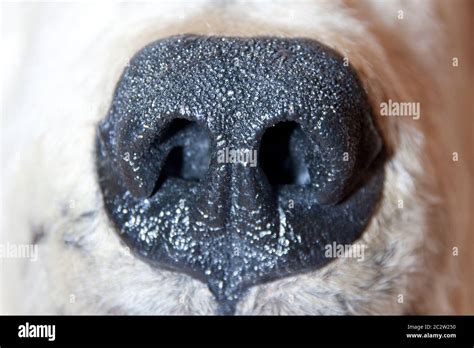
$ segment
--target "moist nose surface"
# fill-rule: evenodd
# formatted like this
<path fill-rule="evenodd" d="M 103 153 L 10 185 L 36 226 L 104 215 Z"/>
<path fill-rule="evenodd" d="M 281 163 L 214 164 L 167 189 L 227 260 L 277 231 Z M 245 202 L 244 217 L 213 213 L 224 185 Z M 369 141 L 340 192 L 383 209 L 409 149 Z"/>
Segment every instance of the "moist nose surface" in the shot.
<path fill-rule="evenodd" d="M 374 210 L 383 186 L 382 142 L 372 122 L 369 104 L 355 73 L 336 53 L 315 41 L 304 39 L 250 38 L 180 36 L 158 41 L 146 46 L 131 59 L 118 83 L 109 112 L 97 129 L 97 165 L 105 209 L 122 239 L 139 255 L 152 264 L 189 274 L 206 283 L 218 302 L 223 313 L 233 313 L 236 304 L 250 286 L 321 267 L 332 259 L 325 256 L 325 245 L 352 243 L 361 235 Z"/>

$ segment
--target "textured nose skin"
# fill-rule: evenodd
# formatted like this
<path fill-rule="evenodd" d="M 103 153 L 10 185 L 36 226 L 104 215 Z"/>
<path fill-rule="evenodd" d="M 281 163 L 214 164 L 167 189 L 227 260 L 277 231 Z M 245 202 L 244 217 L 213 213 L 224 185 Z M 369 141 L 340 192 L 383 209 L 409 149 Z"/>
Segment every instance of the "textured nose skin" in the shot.
<path fill-rule="evenodd" d="M 117 86 L 109 113 L 99 126 L 97 161 L 99 177 L 106 210 L 124 241 L 140 256 L 157 266 L 187 273 L 208 284 L 223 313 L 231 313 L 249 286 L 321 267 L 332 259 L 325 257 L 325 246 L 334 243 L 345 244 L 354 242 L 364 230 L 374 210 L 383 186 L 382 142 L 371 120 L 370 108 L 364 92 L 355 74 L 336 53 L 314 41 L 305 39 L 241 38 L 182 36 L 154 42 L 137 53 L 125 70 Z M 257 156 L 254 163 L 241 163 L 222 156 L 233 149 Z M 280 169 L 289 172 L 284 182 L 278 179 Z"/>

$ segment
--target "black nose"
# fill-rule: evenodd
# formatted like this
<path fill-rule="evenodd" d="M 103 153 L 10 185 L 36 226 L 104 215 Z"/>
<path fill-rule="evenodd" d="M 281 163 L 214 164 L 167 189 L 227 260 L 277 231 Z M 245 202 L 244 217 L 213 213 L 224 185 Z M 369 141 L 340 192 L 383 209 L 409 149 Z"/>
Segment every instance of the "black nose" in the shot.
<path fill-rule="evenodd" d="M 383 182 L 383 169 L 376 158 L 381 151 L 381 140 L 373 124 L 366 96 L 354 72 L 336 53 L 314 41 L 304 39 L 250 38 L 183 36 L 154 42 L 137 53 L 125 70 L 117 86 L 109 113 L 98 129 L 98 171 L 106 210 L 124 240 L 138 254 L 157 265 L 185 272 L 207 283 L 225 313 L 231 313 L 245 290 L 255 284 L 318 268 L 332 259 L 325 255 L 325 245 L 353 243 L 369 221 L 381 191 Z"/>

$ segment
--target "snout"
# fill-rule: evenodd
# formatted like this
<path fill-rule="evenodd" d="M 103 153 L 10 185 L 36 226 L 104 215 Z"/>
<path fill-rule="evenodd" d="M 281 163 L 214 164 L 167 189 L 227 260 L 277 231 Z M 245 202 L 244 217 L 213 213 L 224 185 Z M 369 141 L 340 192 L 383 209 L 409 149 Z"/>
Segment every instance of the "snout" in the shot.
<path fill-rule="evenodd" d="M 382 141 L 373 123 L 369 103 L 356 74 L 337 53 L 313 40 L 263 37 L 250 38 L 180 36 L 154 42 L 137 53 L 125 69 L 116 89 L 108 114 L 97 129 L 97 167 L 106 210 L 118 233 L 134 252 L 155 266 L 186 273 L 206 283 L 220 305 L 221 313 L 233 313 L 236 304 L 250 286 L 322 267 L 331 260 L 324 253 L 326 244 L 350 244 L 360 236 L 374 211 L 383 186 Z"/>

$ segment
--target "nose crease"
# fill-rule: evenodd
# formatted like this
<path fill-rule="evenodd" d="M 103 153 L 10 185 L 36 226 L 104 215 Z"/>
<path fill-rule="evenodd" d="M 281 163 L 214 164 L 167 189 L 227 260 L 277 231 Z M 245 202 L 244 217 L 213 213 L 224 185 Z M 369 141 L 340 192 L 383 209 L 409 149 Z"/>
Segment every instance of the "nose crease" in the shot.
<path fill-rule="evenodd" d="M 253 38 L 209 37 L 186 35 L 159 40 L 140 50 L 128 64 L 117 85 L 109 112 L 97 129 L 97 169 L 106 212 L 122 238 L 140 258 L 156 266 L 186 273 L 206 283 L 224 313 L 231 313 L 248 288 L 254 285 L 322 267 L 331 260 L 325 256 L 325 246 L 334 243 L 351 243 L 358 239 L 371 219 L 382 191 L 384 178 L 382 141 L 374 124 L 368 99 L 355 72 L 337 53 L 312 39 L 259 37 Z"/>

